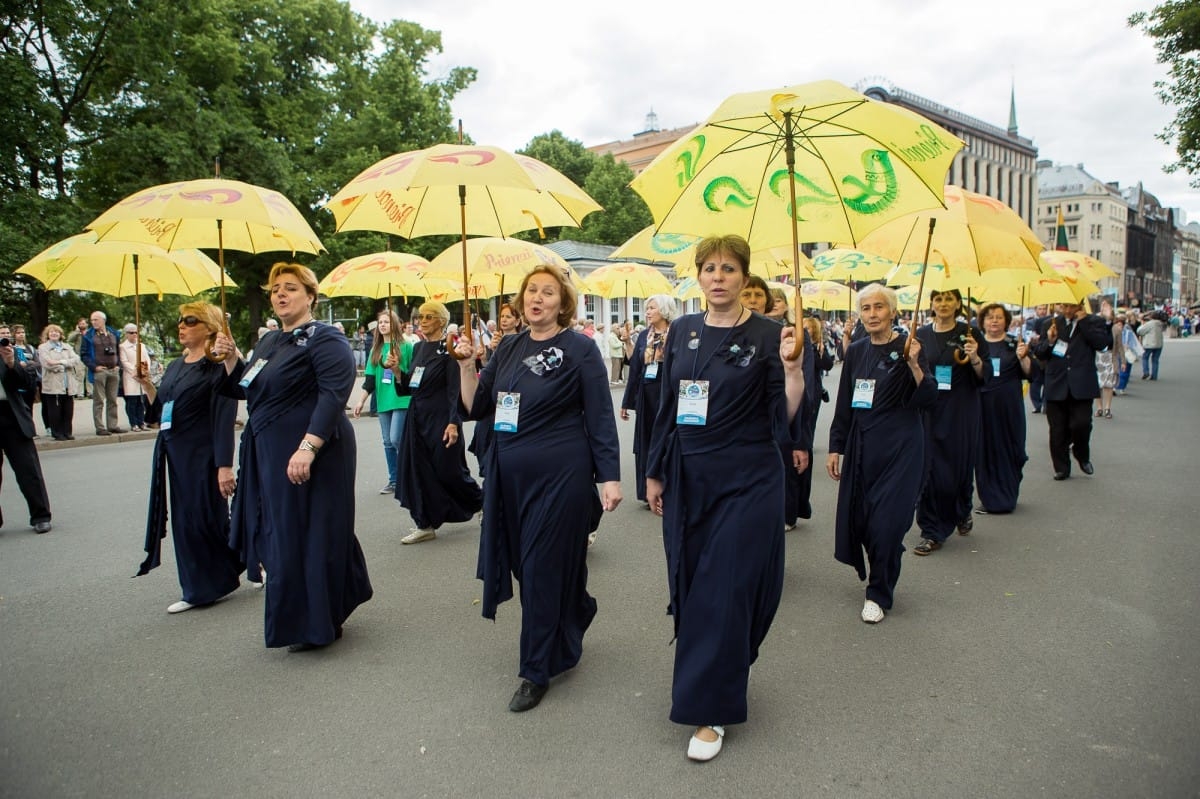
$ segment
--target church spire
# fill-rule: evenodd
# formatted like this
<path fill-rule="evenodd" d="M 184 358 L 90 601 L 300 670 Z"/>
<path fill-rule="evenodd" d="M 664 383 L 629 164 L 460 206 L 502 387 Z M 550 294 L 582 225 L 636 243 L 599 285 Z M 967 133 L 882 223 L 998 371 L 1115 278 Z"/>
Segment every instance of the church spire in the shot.
<path fill-rule="evenodd" d="M 1010 111 L 1008 127 L 1007 131 L 1010 136 L 1016 137 L 1018 132 L 1015 98 L 1015 79 L 1012 85 L 1010 97 Z"/>

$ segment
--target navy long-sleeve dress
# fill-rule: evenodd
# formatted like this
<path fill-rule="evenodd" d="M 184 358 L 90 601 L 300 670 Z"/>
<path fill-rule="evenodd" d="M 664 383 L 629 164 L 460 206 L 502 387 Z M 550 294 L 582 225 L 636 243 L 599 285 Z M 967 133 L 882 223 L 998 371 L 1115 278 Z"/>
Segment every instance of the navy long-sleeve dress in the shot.
<path fill-rule="evenodd" d="M 409 385 L 411 396 L 399 458 L 400 462 L 396 497 L 409 512 L 420 529 L 438 529 L 442 524 L 468 521 L 482 509 L 482 492 L 467 467 L 460 409 L 460 376 L 458 364 L 447 351 L 443 340 L 420 342 L 414 347 Z M 447 447 L 443 437 L 449 424 L 458 425 L 459 435 L 454 444 Z"/>
<path fill-rule="evenodd" d="M 887 344 L 875 345 L 867 337 L 853 343 L 846 351 L 830 433 L 829 452 L 843 455 L 838 495 L 835 540 L 835 560 L 854 567 L 860 579 L 867 581 L 866 597 L 886 609 L 892 608 L 894 591 L 899 576 L 904 537 L 910 527 L 922 482 L 926 440 L 922 411 L 936 402 L 936 382 L 921 351 L 918 361 L 924 376 L 918 385 L 903 355 L 905 336 L 901 335 Z M 868 393 L 872 396 L 868 407 L 861 407 Z M 857 388 L 861 399 L 854 401 Z"/>
<path fill-rule="evenodd" d="M 633 446 L 635 465 L 636 497 L 641 501 L 645 501 L 645 466 L 650 444 L 651 433 L 661 400 L 662 374 L 662 362 L 667 333 L 660 333 L 649 327 L 638 335 L 630 359 L 630 369 L 621 407 L 635 412 Z"/>
<path fill-rule="evenodd" d="M 164 411 L 153 454 L 146 545 L 147 558 L 137 574 L 141 575 L 160 565 L 161 547 L 169 515 L 182 599 L 195 606 L 212 603 L 236 589 L 244 566 L 239 553 L 229 546 L 229 506 L 218 485 L 217 468 L 233 466 L 235 401 L 218 393 L 226 373 L 223 365 L 204 359 L 189 363 L 179 357 L 167 367 L 157 392 L 154 408 Z"/>
<path fill-rule="evenodd" d="M 484 419 L 495 413 L 496 425 L 512 426 L 504 409 L 519 406 L 514 429 L 494 429 L 490 446 L 484 451 L 488 477 L 484 484 L 484 510 L 477 573 L 482 582 L 482 616 L 494 620 L 498 605 L 513 596 L 512 577 L 519 582 L 522 615 L 519 676 L 541 685 L 579 663 L 583 637 L 597 611 L 596 601 L 587 593 L 587 535 L 598 527 L 602 509 L 596 484 L 620 480 L 619 445 L 606 366 L 592 339 L 568 329 L 545 341 L 533 341 L 528 331 L 505 337 L 482 371 L 472 405 L 471 418 Z"/>
<path fill-rule="evenodd" d="M 1022 392 L 1022 382 L 1025 377 L 1015 351 L 1016 341 L 1008 337 L 999 342 L 982 341 L 979 353 L 984 362 L 982 384 L 979 390 L 981 407 L 981 434 L 978 458 L 975 467 L 975 488 L 981 507 L 992 513 L 1009 513 L 1016 507 L 1024 465 L 1028 459 L 1026 448 L 1026 421 Z"/>
<path fill-rule="evenodd" d="M 916 520 L 922 536 L 943 543 L 955 530 L 959 523 L 971 517 L 974 469 L 978 457 L 980 426 L 979 378 L 970 364 L 957 364 L 953 354 L 960 349 L 967 335 L 968 325 L 959 322 L 949 331 L 939 334 L 928 324 L 917 329 L 917 336 L 938 388 L 936 401 L 926 412 L 925 423 L 927 438 L 926 460 L 927 471 L 918 506 Z M 971 332 L 977 342 L 983 339 L 982 333 L 976 329 Z"/>
<path fill-rule="evenodd" d="M 733 328 L 706 327 L 702 313 L 677 318 L 670 327 L 663 370 L 664 396 L 654 427 L 646 474 L 663 482 L 663 523 L 670 601 L 676 635 L 671 720 L 685 725 L 735 724 L 746 721 L 748 669 L 756 660 L 781 599 L 784 571 L 784 473 L 781 453 L 791 446 L 783 367 L 779 359 L 780 325 L 757 314 Z M 679 389 L 694 386 L 694 381 L 707 381 L 707 416 L 705 425 L 679 424 Z"/>
<path fill-rule="evenodd" d="M 254 553 L 266 569 L 265 641 L 268 648 L 304 643 L 321 645 L 333 642 L 340 627 L 358 605 L 369 600 L 373 594 L 361 548 L 354 533 L 355 505 L 356 439 L 344 411 L 357 374 L 348 339 L 332 326 L 314 322 L 289 332 L 270 331 L 256 344 L 253 364 L 238 363 L 222 387 L 227 394 L 247 399 L 248 420 L 241 441 L 238 487 L 233 504 L 231 540 L 240 551 Z M 297 486 L 287 478 L 287 465 L 306 433 L 325 440 L 313 461 L 309 480 Z M 245 386 L 240 385 L 261 363 L 261 368 Z"/>
<path fill-rule="evenodd" d="M 806 330 L 804 336 L 805 350 L 803 368 L 805 384 L 805 398 L 800 412 L 795 415 L 790 427 L 794 448 L 808 452 L 810 467 L 798 473 L 792 465 L 791 453 L 785 453 L 786 492 L 785 520 L 789 526 L 798 520 L 812 518 L 811 491 L 814 470 L 812 462 L 815 432 L 823 387 L 822 372 L 832 368 L 833 360 L 826 354 L 823 344 L 815 346 Z"/>

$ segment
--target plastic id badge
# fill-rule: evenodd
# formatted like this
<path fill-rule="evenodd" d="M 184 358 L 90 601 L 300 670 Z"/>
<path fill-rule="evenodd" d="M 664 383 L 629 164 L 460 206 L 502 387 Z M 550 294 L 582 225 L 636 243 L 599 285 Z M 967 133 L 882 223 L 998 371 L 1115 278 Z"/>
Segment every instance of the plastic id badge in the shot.
<path fill-rule="evenodd" d="M 876 382 L 875 379 L 856 379 L 854 382 L 854 387 L 851 404 L 851 408 L 865 409 L 869 409 L 873 407 L 873 400 Z"/>
<path fill-rule="evenodd" d="M 419 387 L 422 379 L 425 366 L 418 366 L 413 371 L 409 381 L 409 385 L 410 389 L 415 389 Z"/>
<path fill-rule="evenodd" d="M 513 433 L 517 432 L 519 411 L 520 394 L 516 392 L 498 392 L 494 414 L 494 420 L 493 429 L 497 431 Z"/>
<path fill-rule="evenodd" d="M 166 401 L 162 404 L 160 420 L 160 430 L 170 430 L 172 425 L 172 420 L 174 400 Z"/>
<path fill-rule="evenodd" d="M 244 373 L 243 377 L 237 384 L 243 388 L 247 388 L 262 370 L 266 365 L 268 361 L 265 359 L 258 359 L 254 365 L 249 370 Z"/>
<path fill-rule="evenodd" d="M 990 358 L 992 369 L 993 377 L 997 378 L 1000 376 L 1001 368 L 1001 359 L 997 357 Z"/>
<path fill-rule="evenodd" d="M 707 409 L 709 393 L 709 380 L 681 380 L 679 386 L 676 423 L 680 425 L 705 426 L 707 422 Z"/>
<path fill-rule="evenodd" d="M 389 368 L 385 368 L 382 373 L 380 382 L 385 385 L 390 385 L 394 383 L 394 372 Z"/>
<path fill-rule="evenodd" d="M 1063 340 L 1059 340 L 1055 344 L 1052 350 L 1052 354 L 1056 357 L 1065 357 L 1068 348 L 1067 342 Z"/>
<path fill-rule="evenodd" d="M 935 365 L 935 377 L 937 384 L 938 391 L 947 391 L 952 389 L 952 366 L 942 364 L 940 365 Z"/>
<path fill-rule="evenodd" d="M 660 364 L 656 361 L 646 365 L 643 375 L 643 379 L 648 380 L 656 380 L 657 378 Z"/>

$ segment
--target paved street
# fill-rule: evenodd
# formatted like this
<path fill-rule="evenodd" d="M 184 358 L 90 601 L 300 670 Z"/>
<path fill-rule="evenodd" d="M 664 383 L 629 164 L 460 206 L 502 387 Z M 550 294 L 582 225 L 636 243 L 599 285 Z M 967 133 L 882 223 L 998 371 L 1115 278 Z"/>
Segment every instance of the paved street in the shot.
<path fill-rule="evenodd" d="M 904 557 L 895 610 L 877 627 L 859 622 L 863 588 L 850 568 L 833 561 L 832 522 L 836 485 L 822 473 L 831 405 L 822 406 L 812 520 L 789 533 L 784 600 L 751 679 L 749 723 L 731 727 L 719 759 L 699 766 L 683 756 L 690 729 L 668 722 L 672 656 L 660 524 L 634 498 L 629 423 L 622 423 L 625 502 L 604 521 L 589 559 L 590 588 L 600 605 L 579 668 L 555 681 L 541 707 L 521 716 L 506 711 L 517 680 L 518 602 L 502 604 L 496 624 L 480 619 L 475 568 L 478 525 L 450 525 L 430 544 L 401 546 L 411 521 L 391 497 L 376 494 L 385 481 L 377 420 L 360 418 L 357 525 L 376 595 L 347 622 L 344 640 L 322 651 L 294 654 L 262 647 L 262 595 L 246 586 L 211 608 L 169 616 L 164 609 L 180 595 L 169 537 L 160 570 L 130 580 L 141 560 L 152 437 L 41 450 L 55 519 L 52 533 L 35 536 L 7 464 L 0 493 L 7 525 L 0 532 L 0 797 L 378 796 L 383 797 L 1200 797 L 1200 604 L 1196 477 L 1200 451 L 1200 340 L 1166 342 L 1160 382 L 1131 381 L 1129 397 L 1116 398 L 1113 420 L 1095 420 L 1093 476 L 1051 481 L 1044 417 L 1030 415 L 1029 454 L 1020 507 L 1012 516 L 977 517 L 975 532 L 926 558 Z M 90 401 L 75 430 L 83 445 L 91 438 Z"/>

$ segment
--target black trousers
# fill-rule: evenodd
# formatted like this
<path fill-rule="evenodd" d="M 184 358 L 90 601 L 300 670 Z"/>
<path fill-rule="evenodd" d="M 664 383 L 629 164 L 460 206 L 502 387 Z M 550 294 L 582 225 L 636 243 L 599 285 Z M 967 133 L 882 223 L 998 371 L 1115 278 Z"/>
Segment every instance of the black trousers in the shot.
<path fill-rule="evenodd" d="M 1071 470 L 1070 459 L 1072 453 L 1080 465 L 1090 461 L 1090 437 L 1092 429 L 1092 416 L 1093 398 L 1081 399 L 1069 398 L 1065 400 L 1045 401 L 1045 411 L 1049 428 L 1049 447 L 1054 470 L 1069 474 Z"/>
<path fill-rule="evenodd" d="M 74 399 L 71 394 L 55 395 L 47 395 L 43 394 L 41 400 L 41 413 L 44 424 L 48 432 L 56 438 L 69 436 L 73 434 Z"/>
<path fill-rule="evenodd" d="M 18 486 L 28 505 L 31 525 L 52 519 L 43 476 L 35 444 L 21 430 L 13 410 L 6 401 L 0 401 L 0 480 L 2 476 L 3 461 L 6 456 L 16 476 Z M 0 526 L 4 519 L 0 514 Z"/>

